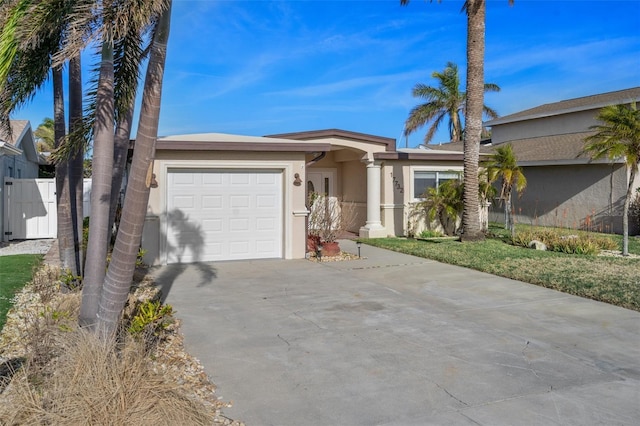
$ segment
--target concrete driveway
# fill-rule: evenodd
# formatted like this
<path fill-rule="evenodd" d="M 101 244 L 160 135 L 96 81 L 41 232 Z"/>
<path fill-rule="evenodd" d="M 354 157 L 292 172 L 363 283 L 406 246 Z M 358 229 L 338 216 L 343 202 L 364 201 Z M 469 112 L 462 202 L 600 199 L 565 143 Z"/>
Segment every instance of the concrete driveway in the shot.
<path fill-rule="evenodd" d="M 219 396 L 234 403 L 224 414 L 252 425 L 631 425 L 640 422 L 640 313 L 503 278 L 363 245 L 361 254 L 368 259 L 320 264 L 304 260 L 267 260 L 164 267 L 154 272 L 182 321 L 187 348 L 200 359 L 217 387 Z M 345 241 L 341 246 L 355 254 L 355 244 Z"/>

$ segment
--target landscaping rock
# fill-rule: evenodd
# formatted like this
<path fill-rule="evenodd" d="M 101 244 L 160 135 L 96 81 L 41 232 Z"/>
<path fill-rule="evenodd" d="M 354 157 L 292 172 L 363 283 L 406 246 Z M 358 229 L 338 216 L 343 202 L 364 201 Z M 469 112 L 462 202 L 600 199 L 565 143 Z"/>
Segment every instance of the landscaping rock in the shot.
<path fill-rule="evenodd" d="M 537 240 L 533 240 L 528 243 L 528 247 L 530 248 L 534 248 L 536 250 L 546 251 L 547 250 L 547 246 L 541 241 Z"/>

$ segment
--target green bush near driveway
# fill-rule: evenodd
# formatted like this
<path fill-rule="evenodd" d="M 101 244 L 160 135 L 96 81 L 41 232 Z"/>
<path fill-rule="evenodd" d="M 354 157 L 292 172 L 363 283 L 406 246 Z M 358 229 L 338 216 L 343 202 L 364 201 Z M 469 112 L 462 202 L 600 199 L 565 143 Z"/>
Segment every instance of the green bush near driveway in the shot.
<path fill-rule="evenodd" d="M 43 256 L 39 255 L 24 254 L 20 255 L 0 256 L 0 330 L 4 326 L 7 313 L 11 307 L 14 296 L 20 289 L 32 279 L 35 266 L 41 262 Z"/>
<path fill-rule="evenodd" d="M 455 241 L 447 241 L 436 243 L 411 239 L 395 238 L 367 239 L 361 242 L 374 246 L 472 269 L 541 286 L 635 310 L 640 311 L 640 259 L 574 254 L 537 250 L 516 246 L 510 243 L 510 238 L 504 229 L 494 225 L 490 227 L 489 237 L 485 241 L 470 243 L 462 243 Z M 640 254 L 640 239 L 630 238 L 629 251 L 633 254 Z M 622 240 L 620 236 L 606 235 L 618 243 Z"/>

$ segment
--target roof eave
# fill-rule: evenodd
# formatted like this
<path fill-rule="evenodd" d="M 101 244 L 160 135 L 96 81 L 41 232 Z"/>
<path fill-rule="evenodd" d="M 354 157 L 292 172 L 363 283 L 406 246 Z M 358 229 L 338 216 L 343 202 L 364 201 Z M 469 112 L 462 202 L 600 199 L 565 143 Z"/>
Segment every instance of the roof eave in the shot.
<path fill-rule="evenodd" d="M 632 97 L 623 99 L 616 103 L 608 102 L 601 102 L 583 106 L 563 109 L 558 110 L 545 113 L 532 114 L 520 117 L 510 118 L 507 116 L 488 121 L 484 123 L 484 126 L 491 127 L 498 125 L 514 123 L 524 121 L 546 118 L 560 115 L 592 110 L 596 110 L 610 105 L 617 104 L 624 105 L 640 101 L 640 97 Z"/>
<path fill-rule="evenodd" d="M 599 164 L 597 165 L 608 164 L 612 165 L 615 164 L 622 164 L 625 162 L 622 160 L 611 161 L 609 160 L 593 160 L 586 158 L 578 158 L 576 159 L 568 159 L 544 160 L 518 161 L 518 165 L 522 167 L 552 166 L 575 165 L 580 165 Z"/>
<path fill-rule="evenodd" d="M 9 142 L 0 141 L 0 152 L 2 155 L 11 156 L 21 155 L 22 154 L 22 150 L 13 146 L 14 145 L 7 143 Z"/>
<path fill-rule="evenodd" d="M 331 150 L 331 145 L 324 143 L 283 143 L 279 142 L 269 143 L 265 142 L 259 143 L 233 142 L 198 142 L 162 140 L 157 140 L 156 147 L 157 150 L 177 151 L 233 151 L 256 152 L 301 152 L 308 153 Z"/>

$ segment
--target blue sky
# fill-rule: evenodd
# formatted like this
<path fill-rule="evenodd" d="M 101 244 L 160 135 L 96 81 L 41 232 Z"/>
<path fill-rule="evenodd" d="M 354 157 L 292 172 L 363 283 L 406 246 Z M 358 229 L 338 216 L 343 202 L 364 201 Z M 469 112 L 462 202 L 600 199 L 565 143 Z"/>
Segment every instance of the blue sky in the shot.
<path fill-rule="evenodd" d="M 416 0 L 401 8 L 399 0 L 285 1 L 247 1 L 175 0 L 164 84 L 159 135 L 214 132 L 257 135 L 335 128 L 395 138 L 399 147 L 405 146 L 402 129 L 409 110 L 420 101 L 411 96 L 411 89 L 418 82 L 433 85 L 432 72 L 442 70 L 448 61 L 458 63 L 463 78 L 465 70 L 466 17 L 460 11 L 463 0 L 424 1 Z M 518 0 L 510 7 L 507 0 L 487 0 L 485 80 L 500 85 L 502 92 L 487 94 L 485 103 L 505 115 L 545 103 L 632 87 L 640 85 L 640 0 L 610 1 L 570 1 Z M 14 119 L 30 119 L 34 128 L 47 116 L 52 116 L 51 88 L 46 86 L 31 103 L 15 114 Z M 421 143 L 426 131 L 424 127 L 409 138 L 408 145 L 412 147 Z M 445 122 L 433 142 L 449 140 Z"/>

